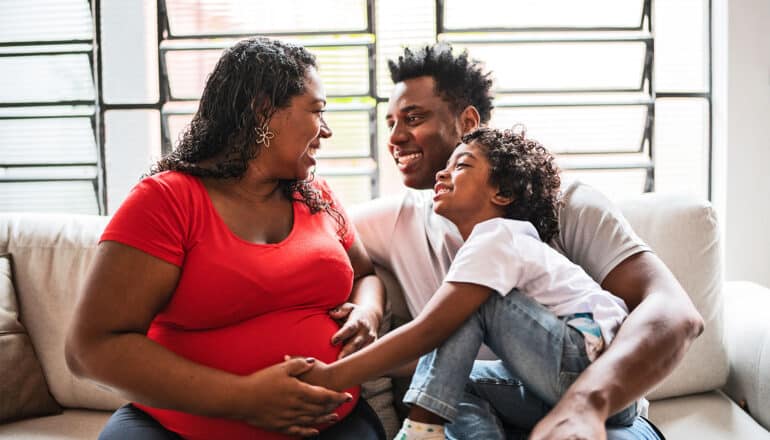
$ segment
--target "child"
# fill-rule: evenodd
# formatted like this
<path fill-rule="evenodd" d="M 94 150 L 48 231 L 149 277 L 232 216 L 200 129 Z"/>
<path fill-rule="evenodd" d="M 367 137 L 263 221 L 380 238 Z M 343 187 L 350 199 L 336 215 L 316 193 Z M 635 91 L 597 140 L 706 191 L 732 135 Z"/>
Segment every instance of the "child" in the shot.
<path fill-rule="evenodd" d="M 417 318 L 366 348 L 329 366 L 317 365 L 304 379 L 339 390 L 382 374 L 432 350 L 421 358 L 404 401 L 413 405 L 409 415 L 396 439 L 443 439 L 443 421 L 453 421 L 477 352 L 483 341 L 491 348 L 509 370 L 543 401 L 553 406 L 576 378 L 608 345 L 628 312 L 623 300 L 604 290 L 579 267 L 544 243 L 558 232 L 559 174 L 552 155 L 538 143 L 513 132 L 481 128 L 466 135 L 451 157 L 446 168 L 437 174 L 433 210 L 456 224 L 465 242 L 458 252 L 443 283 Z M 608 424 L 630 425 L 636 416 L 636 404 L 611 417 Z M 520 428 L 531 429 L 543 414 L 528 419 L 520 414 L 500 415 L 516 421 Z"/>

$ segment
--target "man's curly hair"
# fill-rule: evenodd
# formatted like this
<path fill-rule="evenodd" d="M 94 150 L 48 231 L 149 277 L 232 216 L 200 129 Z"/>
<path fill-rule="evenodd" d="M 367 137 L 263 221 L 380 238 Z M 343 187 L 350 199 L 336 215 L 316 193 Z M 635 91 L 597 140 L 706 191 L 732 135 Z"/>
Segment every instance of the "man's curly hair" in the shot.
<path fill-rule="evenodd" d="M 462 141 L 466 144 L 473 142 L 483 150 L 490 164 L 490 173 L 489 180 L 491 184 L 498 187 L 500 195 L 512 198 L 513 202 L 506 206 L 505 218 L 528 221 L 534 225 L 542 241 L 547 242 L 558 233 L 558 211 L 561 204 L 560 193 L 560 171 L 552 154 L 538 142 L 525 137 L 524 132 L 516 133 L 512 130 L 498 130 L 487 128 L 479 128 L 463 136 Z"/>
<path fill-rule="evenodd" d="M 393 83 L 424 76 L 431 76 L 435 81 L 437 95 L 450 104 L 450 108 L 457 115 L 469 105 L 473 105 L 479 112 L 481 124 L 485 124 L 489 121 L 493 107 L 493 98 L 490 91 L 492 84 L 489 72 L 483 72 L 481 62 L 469 59 L 467 50 L 456 56 L 452 52 L 452 46 L 443 42 L 423 47 L 415 51 L 405 47 L 403 55 L 399 56 L 397 61 L 389 60 L 388 65 Z"/>
<path fill-rule="evenodd" d="M 206 82 L 197 111 L 181 136 L 175 149 L 156 163 L 151 169 L 150 175 L 169 170 L 177 171 L 200 177 L 225 178 L 240 178 L 244 176 L 251 160 L 257 157 L 264 147 L 257 144 L 255 129 L 269 122 L 276 111 L 289 106 L 291 98 L 301 95 L 305 90 L 305 76 L 308 69 L 317 67 L 315 57 L 303 47 L 266 38 L 250 38 L 241 41 L 224 51 Z M 304 202 L 312 212 L 328 211 L 343 230 L 343 217 L 330 204 L 328 198 L 312 187 L 309 181 L 280 181 L 281 190 L 289 199 Z M 213 165 L 201 165 L 201 161 L 216 160 Z"/>

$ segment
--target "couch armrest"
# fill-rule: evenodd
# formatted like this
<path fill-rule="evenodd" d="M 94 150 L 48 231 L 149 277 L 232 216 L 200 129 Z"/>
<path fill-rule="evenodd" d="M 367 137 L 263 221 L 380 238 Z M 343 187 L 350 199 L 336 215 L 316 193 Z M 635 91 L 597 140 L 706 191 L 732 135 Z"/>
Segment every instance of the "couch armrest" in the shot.
<path fill-rule="evenodd" d="M 730 366 L 729 377 L 724 390 L 733 400 L 743 405 L 754 418 L 767 429 L 770 429 L 770 289 L 750 282 L 738 281 L 725 283 L 725 338 Z"/>

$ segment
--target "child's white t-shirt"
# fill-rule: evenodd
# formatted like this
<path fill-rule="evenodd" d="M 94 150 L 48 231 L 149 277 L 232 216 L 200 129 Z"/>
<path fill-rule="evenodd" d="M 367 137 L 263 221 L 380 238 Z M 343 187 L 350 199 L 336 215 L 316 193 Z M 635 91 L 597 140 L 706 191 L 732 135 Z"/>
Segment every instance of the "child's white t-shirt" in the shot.
<path fill-rule="evenodd" d="M 504 296 L 514 288 L 545 306 L 559 317 L 590 313 L 601 330 L 603 343 L 586 338 L 587 348 L 590 357 L 594 358 L 614 337 L 617 330 L 629 311 L 622 299 L 605 290 L 580 267 L 540 240 L 536 229 L 530 222 L 499 218 L 495 218 L 477 224 L 465 243 L 461 246 L 448 271 L 444 281 L 470 283 L 486 286 Z"/>

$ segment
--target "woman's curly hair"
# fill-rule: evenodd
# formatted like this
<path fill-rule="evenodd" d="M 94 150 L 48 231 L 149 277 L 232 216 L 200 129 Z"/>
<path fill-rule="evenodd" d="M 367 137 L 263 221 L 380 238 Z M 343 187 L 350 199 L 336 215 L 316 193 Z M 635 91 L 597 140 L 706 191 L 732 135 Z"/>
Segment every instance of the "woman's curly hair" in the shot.
<path fill-rule="evenodd" d="M 491 184 L 498 187 L 500 195 L 512 198 L 513 202 L 506 206 L 505 218 L 528 221 L 534 225 L 542 241 L 547 242 L 558 233 L 558 212 L 561 204 L 560 191 L 561 182 L 559 169 L 552 154 L 537 141 L 525 138 L 524 131 L 517 133 L 512 130 L 498 130 L 487 128 L 479 128 L 463 136 L 462 141 L 466 144 L 473 142 L 482 148 L 490 164 L 490 173 L 489 180 Z"/>
<path fill-rule="evenodd" d="M 458 114 L 469 105 L 473 105 L 480 114 L 480 123 L 485 124 L 489 121 L 493 107 L 493 99 L 490 89 L 493 83 L 489 72 L 484 72 L 481 63 L 475 60 L 469 59 L 468 52 L 464 51 L 457 56 L 453 54 L 451 45 L 447 43 L 437 43 L 437 44 L 425 46 L 416 51 L 405 47 L 403 55 L 399 56 L 397 61 L 389 60 L 388 65 L 393 83 L 402 82 L 409 79 L 425 76 L 434 78 L 437 95 L 449 103 L 452 111 Z"/>
<path fill-rule="evenodd" d="M 175 149 L 156 163 L 151 169 L 150 175 L 165 171 L 177 171 L 200 177 L 225 178 L 240 178 L 244 176 L 251 161 L 261 153 L 263 146 L 257 144 L 256 128 L 268 123 L 276 111 L 289 105 L 292 98 L 305 92 L 305 76 L 309 68 L 317 68 L 315 57 L 304 47 L 266 38 L 250 38 L 241 41 L 224 51 L 206 82 L 197 111 L 181 136 Z M 304 202 L 314 214 L 323 210 L 329 212 L 342 229 L 344 225 L 341 214 L 334 209 L 328 198 L 312 187 L 309 181 L 286 180 L 280 182 L 281 191 L 290 199 Z M 213 161 L 213 165 L 201 165 L 203 161 Z"/>

